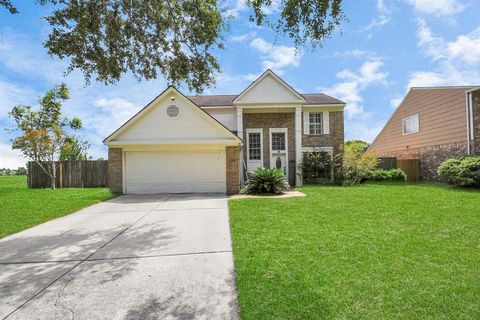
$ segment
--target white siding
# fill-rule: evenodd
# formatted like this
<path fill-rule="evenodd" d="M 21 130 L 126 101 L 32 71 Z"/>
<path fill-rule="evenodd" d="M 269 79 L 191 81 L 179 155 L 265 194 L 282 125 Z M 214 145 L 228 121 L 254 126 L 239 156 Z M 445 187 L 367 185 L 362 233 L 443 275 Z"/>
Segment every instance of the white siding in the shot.
<path fill-rule="evenodd" d="M 232 108 L 228 109 L 203 109 L 207 112 L 214 118 L 227 128 L 232 131 L 237 131 L 237 126 L 236 111 Z"/>
<path fill-rule="evenodd" d="M 267 75 L 252 86 L 236 103 L 253 103 L 257 102 L 261 103 L 270 102 L 274 103 L 277 102 L 286 102 L 299 101 L 299 97 L 294 94 L 291 90 L 283 85 L 271 75 Z"/>

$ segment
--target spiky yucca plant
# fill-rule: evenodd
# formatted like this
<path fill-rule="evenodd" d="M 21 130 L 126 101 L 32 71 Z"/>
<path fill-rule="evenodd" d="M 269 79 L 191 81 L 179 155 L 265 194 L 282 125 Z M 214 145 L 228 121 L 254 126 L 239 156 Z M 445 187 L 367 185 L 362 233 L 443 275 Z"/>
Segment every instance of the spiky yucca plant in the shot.
<path fill-rule="evenodd" d="M 249 182 L 246 188 L 245 193 L 257 194 L 260 193 L 274 193 L 278 194 L 285 190 L 289 189 L 290 187 L 283 172 L 276 168 L 265 168 L 261 167 L 256 169 L 251 175 Z"/>

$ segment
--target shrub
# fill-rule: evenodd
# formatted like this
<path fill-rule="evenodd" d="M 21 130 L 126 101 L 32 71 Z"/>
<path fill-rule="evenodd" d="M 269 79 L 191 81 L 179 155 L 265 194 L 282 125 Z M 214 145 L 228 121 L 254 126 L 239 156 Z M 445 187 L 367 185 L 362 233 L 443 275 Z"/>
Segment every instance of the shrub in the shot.
<path fill-rule="evenodd" d="M 303 153 L 302 162 L 299 167 L 302 174 L 303 180 L 305 183 L 318 182 L 322 182 L 326 180 L 330 180 L 331 176 L 332 162 L 332 157 L 330 153 L 322 151 L 324 152 L 307 152 Z"/>
<path fill-rule="evenodd" d="M 367 178 L 367 180 L 372 181 L 406 181 L 406 176 L 405 172 L 400 169 L 394 169 L 386 170 L 381 169 L 377 170 L 374 170 L 370 172 Z"/>
<path fill-rule="evenodd" d="M 370 172 L 374 170 L 377 166 L 379 161 L 377 156 L 372 153 L 357 153 L 358 149 L 346 147 L 345 148 L 344 154 L 336 156 L 335 160 L 336 174 L 335 178 L 338 183 L 350 185 L 359 184 L 366 180 Z"/>
<path fill-rule="evenodd" d="M 283 172 L 276 168 L 265 168 L 261 167 L 252 172 L 250 178 L 248 185 L 244 188 L 242 188 L 241 193 L 253 194 L 266 193 L 280 193 L 285 190 L 289 189 L 290 187 Z"/>
<path fill-rule="evenodd" d="M 457 157 L 451 158 L 445 161 L 439 166 L 438 173 L 444 180 L 451 184 L 458 186 L 480 186 L 480 156 L 465 156 L 463 157 Z"/>

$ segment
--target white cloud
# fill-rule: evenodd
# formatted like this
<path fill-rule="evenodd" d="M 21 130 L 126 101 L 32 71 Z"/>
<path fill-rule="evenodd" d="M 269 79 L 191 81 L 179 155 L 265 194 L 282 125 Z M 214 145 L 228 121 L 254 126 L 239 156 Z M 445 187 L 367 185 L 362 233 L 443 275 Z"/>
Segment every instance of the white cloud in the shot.
<path fill-rule="evenodd" d="M 453 15 L 462 11 L 463 11 L 464 7 L 459 1 L 455 0 L 407 0 L 407 2 L 413 6 L 417 12 L 437 16 L 448 16 Z"/>
<path fill-rule="evenodd" d="M 371 20 L 371 22 L 364 28 L 360 30 L 363 31 L 361 32 L 370 30 L 374 28 L 378 28 L 383 26 L 387 24 L 387 23 L 391 21 L 392 8 L 391 7 L 386 5 L 384 1 L 385 0 L 377 0 L 376 6 L 377 16 Z"/>
<path fill-rule="evenodd" d="M 395 97 L 390 100 L 390 106 L 394 109 L 395 109 L 399 106 L 403 99 L 403 96 L 397 96 Z"/>
<path fill-rule="evenodd" d="M 417 33 L 418 41 L 418 45 L 424 52 L 427 57 L 431 58 L 434 65 L 433 70 L 419 70 L 412 73 L 409 80 L 408 87 L 417 86 L 465 85 L 480 83 L 480 27 L 467 34 L 458 36 L 454 41 L 448 42 L 443 38 L 434 36 L 432 32 L 424 20 L 419 20 Z"/>
<path fill-rule="evenodd" d="M 456 40 L 447 44 L 448 52 L 452 58 L 458 58 L 469 64 L 476 64 L 480 62 L 480 26 L 472 32 L 468 34 L 459 36 Z"/>
<path fill-rule="evenodd" d="M 227 16 L 233 17 L 237 17 L 241 12 L 247 9 L 247 7 L 246 0 L 229 0 L 231 1 L 227 1 L 226 6 L 228 8 L 226 11 Z"/>
<path fill-rule="evenodd" d="M 5 168 L 16 169 L 19 167 L 25 167 L 26 165 L 27 160 L 21 156 L 21 153 L 17 150 L 13 150 L 11 149 L 11 145 L 3 143 L 0 142 L 0 168 Z"/>
<path fill-rule="evenodd" d="M 256 36 L 256 31 L 252 31 L 250 32 L 234 36 L 231 36 L 230 39 L 231 41 L 238 42 L 242 43 L 248 41 Z"/>
<path fill-rule="evenodd" d="M 346 102 L 347 103 L 346 110 L 347 118 L 364 115 L 362 92 L 370 86 L 378 84 L 383 85 L 387 85 L 387 78 L 388 74 L 380 70 L 383 65 L 383 61 L 379 58 L 372 58 L 363 63 L 358 72 L 352 72 L 351 70 L 347 69 L 337 73 L 337 78 L 344 80 L 329 88 L 318 88 L 316 89 L 321 90 Z"/>
<path fill-rule="evenodd" d="M 257 51 L 261 55 L 262 65 L 262 69 L 271 69 L 275 71 L 280 74 L 283 74 L 284 68 L 293 66 L 298 67 L 300 63 L 301 54 L 294 47 L 290 47 L 282 45 L 278 45 L 278 46 L 268 42 L 261 38 L 254 38 L 250 43 L 250 47 Z"/>

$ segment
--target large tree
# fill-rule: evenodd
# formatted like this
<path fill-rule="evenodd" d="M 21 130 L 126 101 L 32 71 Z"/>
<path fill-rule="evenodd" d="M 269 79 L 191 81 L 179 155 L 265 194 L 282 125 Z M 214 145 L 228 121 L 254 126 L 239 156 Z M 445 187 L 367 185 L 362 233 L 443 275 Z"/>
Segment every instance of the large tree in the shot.
<path fill-rule="evenodd" d="M 12 149 L 19 149 L 26 158 L 37 163 L 49 177 L 51 182 L 51 188 L 55 190 L 56 171 L 57 167 L 55 161 L 58 159 L 61 148 L 69 138 L 68 129 L 76 130 L 81 128 L 82 124 L 80 118 L 73 118 L 70 120 L 61 115 L 62 102 L 69 98 L 69 93 L 65 84 L 62 84 L 49 91 L 39 100 L 39 107 L 37 111 L 33 110 L 31 106 L 20 105 L 13 107 L 9 114 L 14 121 L 14 126 L 11 130 L 14 132 L 19 132 L 19 135 L 12 140 Z"/>
<path fill-rule="evenodd" d="M 89 82 L 93 75 L 97 80 L 108 84 L 117 82 L 125 72 L 131 72 L 138 79 L 152 79 L 161 74 L 172 84 L 184 83 L 192 90 L 200 92 L 205 88 L 214 84 L 215 76 L 220 69 L 217 59 L 213 54 L 215 49 L 223 47 L 222 35 L 228 28 L 229 15 L 224 2 L 215 0 L 51 0 L 37 0 L 42 5 L 53 5 L 52 13 L 44 19 L 53 27 L 44 45 L 51 55 L 70 59 L 69 72 L 75 69 L 81 70 Z M 297 48 L 309 42 L 314 47 L 321 44 L 342 21 L 345 17 L 341 7 L 342 0 L 279 0 L 276 14 L 266 15 L 267 10 L 271 11 L 272 0 L 245 0 L 245 4 L 251 9 L 250 20 L 257 25 L 270 27 L 278 34 L 286 35 L 293 40 Z M 18 13 L 11 0 L 0 0 L 0 4 L 13 13 Z"/>

